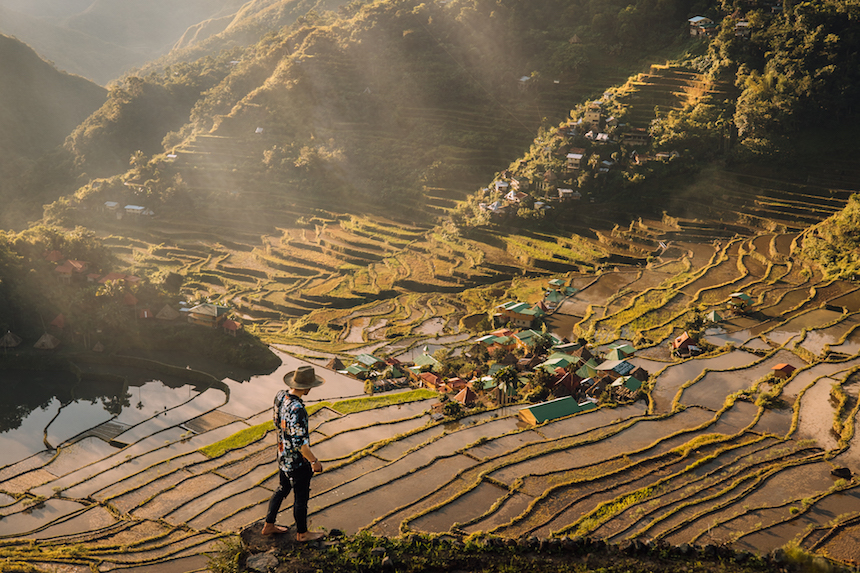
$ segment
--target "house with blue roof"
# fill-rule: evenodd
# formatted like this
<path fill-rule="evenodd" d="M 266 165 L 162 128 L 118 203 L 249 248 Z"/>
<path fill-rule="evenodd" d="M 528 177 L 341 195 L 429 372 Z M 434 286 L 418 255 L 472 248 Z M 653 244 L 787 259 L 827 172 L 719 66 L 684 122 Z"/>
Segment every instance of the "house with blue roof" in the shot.
<path fill-rule="evenodd" d="M 626 360 L 607 360 L 597 365 L 597 370 L 599 374 L 607 375 L 615 379 L 630 374 L 635 368 L 635 366 Z"/>

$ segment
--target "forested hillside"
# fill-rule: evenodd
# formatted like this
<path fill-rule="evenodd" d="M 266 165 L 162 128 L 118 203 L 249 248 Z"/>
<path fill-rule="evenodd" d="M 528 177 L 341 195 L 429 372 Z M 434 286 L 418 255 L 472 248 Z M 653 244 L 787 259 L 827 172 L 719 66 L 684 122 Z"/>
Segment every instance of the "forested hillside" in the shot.
<path fill-rule="evenodd" d="M 31 219 L 39 218 L 39 202 L 51 201 L 56 195 L 56 190 L 48 190 L 48 196 L 36 189 L 32 196 L 21 196 L 20 190 L 28 173 L 32 173 L 35 166 L 41 157 L 61 145 L 67 134 L 105 102 L 106 91 L 90 81 L 58 71 L 27 46 L 11 37 L 0 35 L 0 108 L 0 149 L 3 159 L 0 163 L 0 196 L 3 202 L 3 226 L 9 225 L 18 216 L 10 217 L 21 206 Z"/>
<path fill-rule="evenodd" d="M 596 93 L 603 86 L 596 76 L 616 73 L 646 51 L 657 51 L 677 41 L 690 7 L 687 2 L 667 2 L 653 9 L 630 10 L 625 3 L 503 2 L 471 1 L 443 5 L 397 2 L 354 3 L 336 13 L 311 13 L 293 25 L 267 35 L 257 44 L 188 65 L 180 63 L 138 79 L 130 78 L 113 92 L 108 105 L 75 131 L 67 146 L 90 176 L 114 175 L 132 152 L 156 153 L 157 131 L 164 134 L 164 151 L 171 151 L 204 135 L 235 137 L 258 133 L 263 148 L 254 151 L 226 184 L 235 185 L 249 177 L 263 177 L 331 196 L 357 195 L 379 201 L 395 196 L 408 201 L 418 197 L 422 187 L 457 180 L 472 186 L 518 152 L 546 117 L 565 117 L 572 94 Z M 182 92 L 174 101 L 176 113 L 161 114 L 164 89 Z M 549 105 L 537 97 L 541 86 L 555 92 Z M 186 125 L 179 121 L 184 109 L 191 112 Z M 455 112 L 469 117 L 468 121 L 452 121 Z"/>

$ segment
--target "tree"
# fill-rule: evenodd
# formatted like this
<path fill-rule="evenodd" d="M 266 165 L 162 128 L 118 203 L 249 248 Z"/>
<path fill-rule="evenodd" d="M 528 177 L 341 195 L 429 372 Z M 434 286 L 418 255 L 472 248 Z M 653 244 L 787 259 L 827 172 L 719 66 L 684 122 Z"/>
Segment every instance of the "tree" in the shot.
<path fill-rule="evenodd" d="M 494 379 L 497 383 L 497 387 L 500 393 L 501 403 L 503 405 L 507 403 L 508 397 L 512 392 L 518 390 L 519 376 L 518 371 L 512 366 L 507 366 L 497 371 L 494 375 Z"/>

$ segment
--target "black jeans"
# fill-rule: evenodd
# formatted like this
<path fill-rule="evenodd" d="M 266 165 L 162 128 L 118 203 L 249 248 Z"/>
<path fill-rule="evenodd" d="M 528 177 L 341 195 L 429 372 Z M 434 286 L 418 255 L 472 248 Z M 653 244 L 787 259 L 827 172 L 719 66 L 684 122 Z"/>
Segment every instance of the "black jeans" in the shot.
<path fill-rule="evenodd" d="M 308 502 L 310 494 L 310 482 L 313 475 L 313 471 L 309 462 L 303 459 L 298 468 L 289 475 L 279 469 L 280 486 L 273 494 L 269 501 L 266 522 L 275 524 L 283 499 L 293 490 L 294 494 L 293 511 L 297 533 L 307 533 L 307 520 Z"/>

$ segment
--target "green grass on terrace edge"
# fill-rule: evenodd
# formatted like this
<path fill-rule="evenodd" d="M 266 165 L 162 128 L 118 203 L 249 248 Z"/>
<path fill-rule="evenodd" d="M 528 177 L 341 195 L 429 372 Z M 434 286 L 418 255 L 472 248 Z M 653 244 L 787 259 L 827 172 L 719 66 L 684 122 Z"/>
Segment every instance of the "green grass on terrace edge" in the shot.
<path fill-rule="evenodd" d="M 436 392 L 424 389 L 369 397 L 344 400 L 332 403 L 326 401 L 313 404 L 307 407 L 309 416 L 325 406 L 343 415 L 404 403 L 428 399 L 439 396 Z M 201 453 L 211 459 L 216 458 L 232 450 L 240 449 L 260 439 L 268 432 L 274 429 L 272 421 L 264 423 L 244 429 L 224 439 L 199 449 Z"/>

